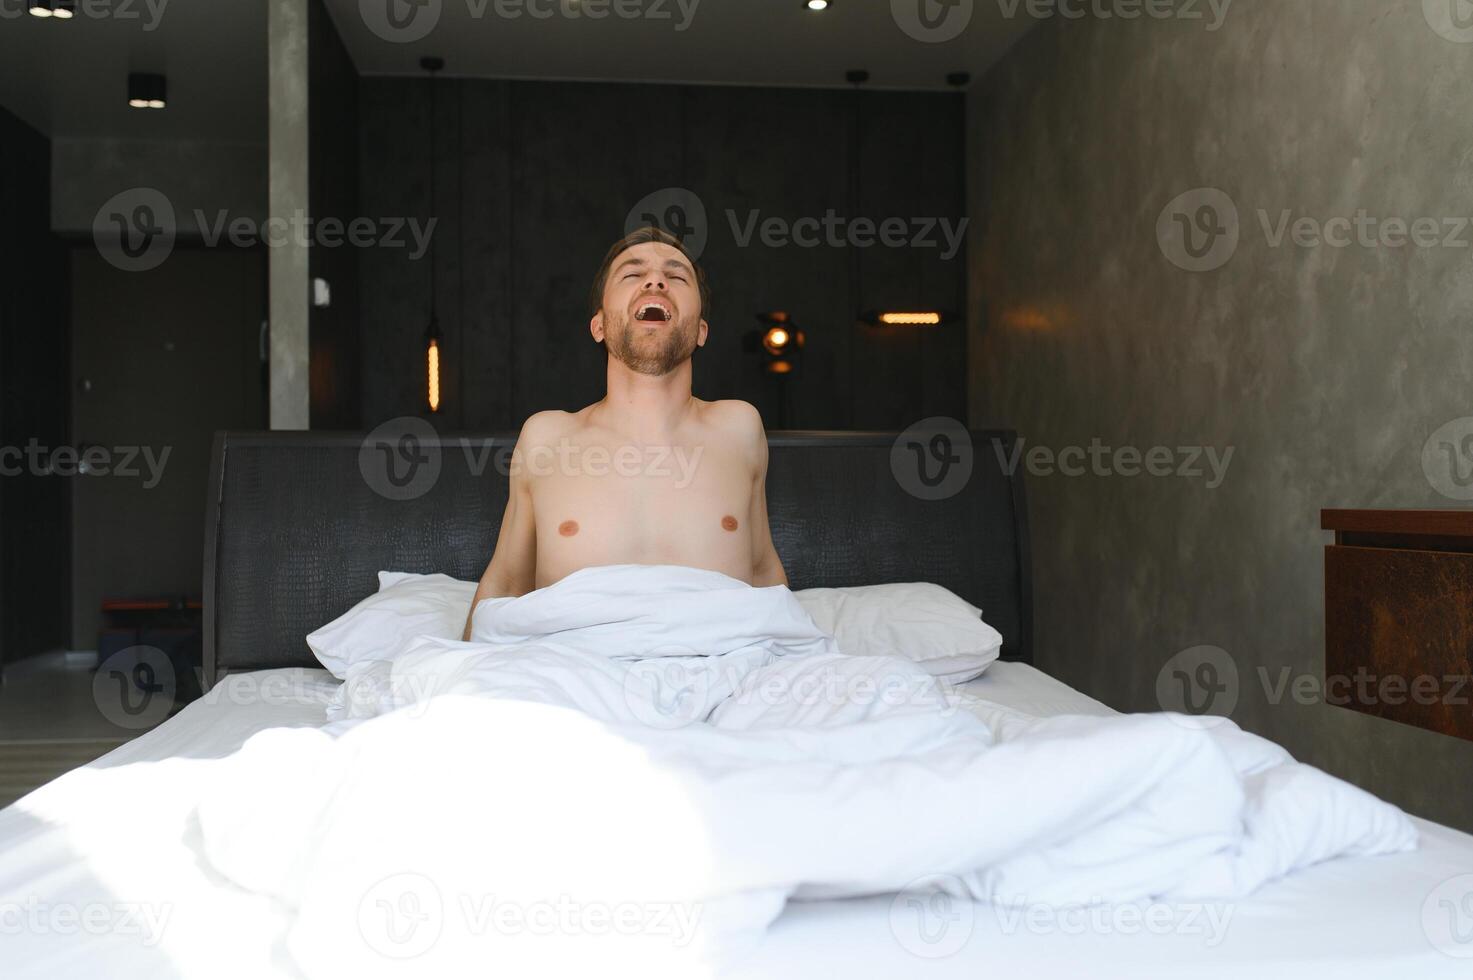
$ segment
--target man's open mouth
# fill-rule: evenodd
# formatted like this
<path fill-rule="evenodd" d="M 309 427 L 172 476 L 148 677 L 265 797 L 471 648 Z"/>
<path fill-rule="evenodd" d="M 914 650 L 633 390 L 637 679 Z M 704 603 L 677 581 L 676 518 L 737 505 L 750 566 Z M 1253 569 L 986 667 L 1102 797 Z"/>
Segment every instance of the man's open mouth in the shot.
<path fill-rule="evenodd" d="M 673 310 L 664 300 L 651 299 L 642 302 L 636 307 L 634 319 L 645 322 L 666 322 L 673 318 Z"/>

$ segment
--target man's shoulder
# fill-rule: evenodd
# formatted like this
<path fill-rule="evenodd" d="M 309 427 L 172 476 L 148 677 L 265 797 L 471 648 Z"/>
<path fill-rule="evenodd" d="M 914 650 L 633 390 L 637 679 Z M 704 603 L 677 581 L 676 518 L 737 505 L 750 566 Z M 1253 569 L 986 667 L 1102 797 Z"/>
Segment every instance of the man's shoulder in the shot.
<path fill-rule="evenodd" d="M 582 412 L 575 413 L 559 410 L 543 410 L 530 415 L 523 424 L 518 439 L 518 444 L 525 448 L 530 446 L 549 445 L 568 435 L 579 426 Z"/>
<path fill-rule="evenodd" d="M 734 399 L 703 402 L 705 415 L 708 424 L 733 434 L 754 437 L 765 436 L 765 431 L 760 413 L 750 402 Z"/>
<path fill-rule="evenodd" d="M 710 430 L 720 434 L 721 439 L 736 450 L 757 473 L 765 470 L 767 455 L 766 433 L 760 413 L 754 406 L 745 401 L 732 399 L 704 403 L 705 421 Z"/>

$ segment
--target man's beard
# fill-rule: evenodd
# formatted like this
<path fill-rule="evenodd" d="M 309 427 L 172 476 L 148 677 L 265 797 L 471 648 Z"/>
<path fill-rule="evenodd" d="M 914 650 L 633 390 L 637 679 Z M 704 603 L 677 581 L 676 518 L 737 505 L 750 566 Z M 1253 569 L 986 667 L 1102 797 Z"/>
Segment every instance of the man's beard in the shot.
<path fill-rule="evenodd" d="M 609 352 L 631 370 L 641 374 L 656 376 L 666 375 L 692 356 L 695 349 L 698 330 L 693 318 L 680 319 L 651 335 L 646 334 L 640 321 L 633 320 L 624 312 L 617 323 L 618 329 L 606 333 Z"/>

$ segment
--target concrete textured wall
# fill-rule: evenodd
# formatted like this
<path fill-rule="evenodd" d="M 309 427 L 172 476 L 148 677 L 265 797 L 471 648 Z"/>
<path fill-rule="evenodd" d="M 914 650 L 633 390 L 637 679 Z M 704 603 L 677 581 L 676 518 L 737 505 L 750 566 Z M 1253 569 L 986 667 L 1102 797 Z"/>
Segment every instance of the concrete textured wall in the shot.
<path fill-rule="evenodd" d="M 310 214 L 308 99 L 308 0 L 270 0 L 267 16 L 269 52 L 268 208 L 272 218 L 290 221 L 296 216 Z M 290 235 L 286 243 L 270 250 L 269 266 L 270 368 L 269 414 L 271 429 L 306 429 L 310 427 L 309 251 L 307 244 Z"/>
<path fill-rule="evenodd" d="M 1445 463 L 1423 467 L 1423 446 L 1441 426 L 1473 415 L 1473 228 L 1473 33 L 1450 20 L 1448 4 L 1409 0 L 1235 0 L 1216 31 L 1204 20 L 1088 17 L 1042 23 L 968 93 L 972 423 L 1010 425 L 1055 454 L 1071 447 L 1170 447 L 1154 460 L 1158 473 L 1191 462 L 1178 446 L 1234 451 L 1219 487 L 1202 460 L 1203 477 L 1135 475 L 1140 459 L 1072 454 L 1053 460 L 1085 475 L 1065 475 L 1041 453 L 1030 468 L 1040 667 L 1122 710 L 1156 710 L 1163 667 L 1182 650 L 1212 645 L 1219 679 L 1237 670 L 1232 718 L 1299 756 L 1424 816 L 1473 830 L 1473 744 L 1327 705 L 1314 693 L 1324 669 L 1321 507 L 1464 507 L 1435 488 L 1456 489 Z"/>

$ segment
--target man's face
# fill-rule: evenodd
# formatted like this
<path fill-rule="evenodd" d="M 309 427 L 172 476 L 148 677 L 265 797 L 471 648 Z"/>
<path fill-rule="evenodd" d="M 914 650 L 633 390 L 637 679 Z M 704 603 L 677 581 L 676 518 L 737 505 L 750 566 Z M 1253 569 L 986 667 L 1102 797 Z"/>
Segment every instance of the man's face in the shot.
<path fill-rule="evenodd" d="M 632 246 L 614 259 L 605 283 L 601 309 L 589 324 L 594 339 L 604 341 L 610 353 L 636 373 L 663 376 L 691 357 L 694 350 L 705 343 L 708 328 L 701 316 L 700 295 L 694 270 L 688 259 L 677 249 L 667 244 L 650 242 Z"/>

